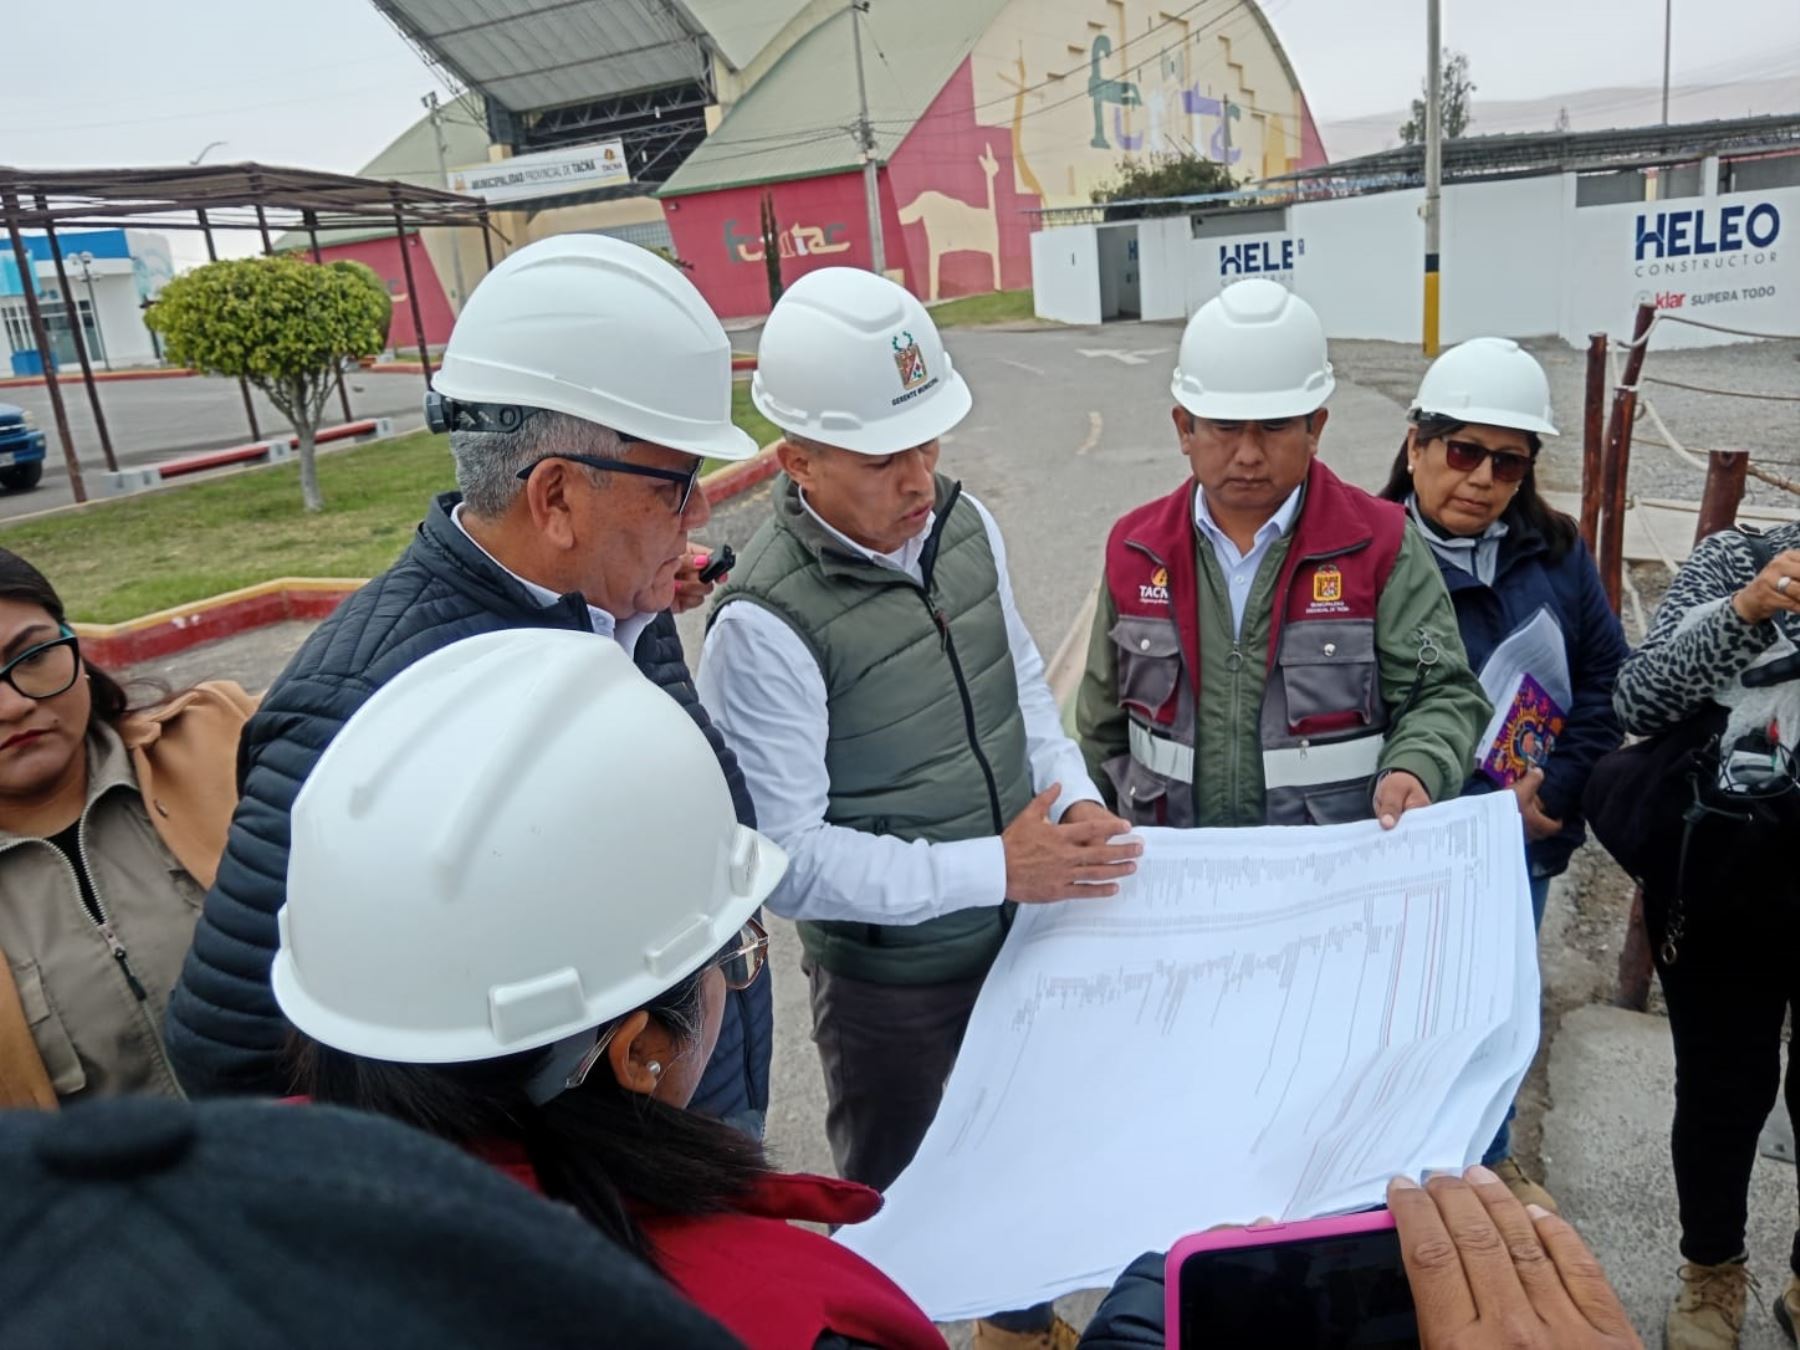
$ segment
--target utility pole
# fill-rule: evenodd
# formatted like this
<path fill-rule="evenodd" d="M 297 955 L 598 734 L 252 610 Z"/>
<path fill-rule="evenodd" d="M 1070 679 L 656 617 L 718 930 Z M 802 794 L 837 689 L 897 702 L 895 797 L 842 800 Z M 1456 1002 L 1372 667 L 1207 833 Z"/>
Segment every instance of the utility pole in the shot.
<path fill-rule="evenodd" d="M 1425 241 L 1423 315 L 1423 353 L 1434 358 L 1439 352 L 1439 282 L 1441 166 L 1442 153 L 1441 0 L 1428 0 L 1428 53 L 1425 145 L 1424 149 L 1425 195 L 1424 209 Z"/>
<path fill-rule="evenodd" d="M 1665 0 L 1665 34 L 1661 102 L 1661 120 L 1664 125 L 1669 124 L 1669 105 L 1672 32 L 1672 0 Z"/>
<path fill-rule="evenodd" d="M 437 160 L 443 187 L 449 190 L 449 177 L 447 163 L 447 152 L 443 129 L 442 113 L 436 92 L 432 91 L 422 98 L 421 102 L 428 110 L 433 129 Z M 459 313 L 466 294 L 463 271 L 460 254 L 460 239 L 453 230 L 449 235 L 454 289 L 454 309 Z"/>
<path fill-rule="evenodd" d="M 885 253 L 878 189 L 878 169 L 875 158 L 875 139 L 869 112 L 860 35 L 861 17 L 872 0 L 850 0 L 849 6 L 851 14 L 860 112 L 857 133 L 863 156 L 863 173 L 871 252 L 871 269 L 878 275 L 886 274 Z"/>

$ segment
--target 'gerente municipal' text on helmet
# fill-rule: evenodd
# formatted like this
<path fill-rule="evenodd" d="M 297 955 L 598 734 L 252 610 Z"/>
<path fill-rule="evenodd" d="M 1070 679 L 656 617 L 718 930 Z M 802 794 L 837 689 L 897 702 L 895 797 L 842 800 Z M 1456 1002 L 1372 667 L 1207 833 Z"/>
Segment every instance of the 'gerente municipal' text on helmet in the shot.
<path fill-rule="evenodd" d="M 1183 332 L 1170 391 L 1181 406 L 1196 416 L 1222 421 L 1273 420 L 1309 415 L 1327 402 L 1335 383 L 1322 324 L 1311 306 L 1280 284 L 1257 277 L 1232 284 L 1194 313 Z"/>
<path fill-rule="evenodd" d="M 671 449 L 723 460 L 746 460 L 758 447 L 731 419 L 731 349 L 723 327 L 693 284 L 675 266 L 644 248 L 602 235 L 568 234 L 537 241 L 508 256 L 474 288 L 458 317 L 431 388 L 446 398 L 464 403 L 559 411 Z"/>
<path fill-rule="evenodd" d="M 761 338 L 751 392 L 756 408 L 785 432 L 865 455 L 886 456 L 931 442 L 956 426 L 969 413 L 972 399 L 925 307 L 899 284 L 858 268 L 830 267 L 807 273 L 785 292 L 772 311 Z"/>
<path fill-rule="evenodd" d="M 1493 336 L 1469 339 L 1439 356 L 1427 370 L 1410 411 L 1414 420 L 1437 415 L 1470 424 L 1482 424 L 1557 437 L 1547 377 L 1539 362 L 1514 341 Z"/>
<path fill-rule="evenodd" d="M 742 927 L 784 873 L 786 857 L 774 843 L 736 821 L 728 786 L 707 739 L 683 709 L 637 670 L 618 643 L 590 634 L 528 628 L 477 636 L 428 655 L 377 691 L 330 743 L 294 802 L 288 881 L 271 981 L 280 1009 L 301 1032 L 326 1045 L 363 1057 L 420 1064 L 487 1060 L 568 1040 L 642 1006 L 699 969 Z"/>

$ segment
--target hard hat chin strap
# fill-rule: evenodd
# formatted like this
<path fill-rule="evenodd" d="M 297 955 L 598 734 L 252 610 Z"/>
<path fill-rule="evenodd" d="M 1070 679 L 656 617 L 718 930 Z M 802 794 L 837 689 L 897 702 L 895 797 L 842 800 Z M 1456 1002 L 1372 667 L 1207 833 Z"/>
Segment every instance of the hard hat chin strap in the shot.
<path fill-rule="evenodd" d="M 432 389 L 426 393 L 424 408 L 427 424 L 432 431 L 440 433 L 455 431 L 511 433 L 517 431 L 532 417 L 546 410 L 521 405 L 466 402 L 451 399 Z"/>

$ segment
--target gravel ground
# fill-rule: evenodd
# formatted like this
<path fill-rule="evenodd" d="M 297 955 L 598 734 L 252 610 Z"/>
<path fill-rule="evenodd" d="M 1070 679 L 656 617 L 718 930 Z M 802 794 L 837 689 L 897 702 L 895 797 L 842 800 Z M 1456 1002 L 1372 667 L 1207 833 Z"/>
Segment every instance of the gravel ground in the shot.
<path fill-rule="evenodd" d="M 1725 398 L 1655 385 L 1644 387 L 1671 432 L 1690 450 L 1749 448 L 1754 461 L 1780 475 L 1800 480 L 1800 341 L 1741 344 L 1693 350 L 1665 351 L 1653 347 L 1646 361 L 1644 376 L 1711 388 L 1784 395 L 1794 403 Z M 1551 376 L 1553 402 L 1563 434 L 1546 456 L 1542 484 L 1552 490 L 1579 492 L 1586 354 L 1553 338 L 1524 342 Z M 1351 379 L 1409 405 L 1428 362 L 1416 349 L 1387 342 L 1337 341 L 1330 345 L 1335 366 Z M 1704 476 L 1658 445 L 1654 425 L 1640 415 L 1636 428 L 1628 489 L 1637 496 L 1698 501 Z M 1800 508 L 1800 497 L 1751 479 L 1745 498 L 1758 505 Z"/>

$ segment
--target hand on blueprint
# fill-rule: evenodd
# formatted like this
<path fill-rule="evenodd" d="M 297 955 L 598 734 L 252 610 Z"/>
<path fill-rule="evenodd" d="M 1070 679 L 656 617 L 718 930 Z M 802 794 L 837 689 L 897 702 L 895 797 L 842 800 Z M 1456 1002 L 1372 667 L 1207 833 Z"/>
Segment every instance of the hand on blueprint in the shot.
<path fill-rule="evenodd" d="M 1420 780 L 1412 774 L 1403 770 L 1390 770 L 1379 779 L 1374 794 L 1375 814 L 1383 829 L 1392 829 L 1406 810 L 1430 806 L 1432 800 Z"/>
<path fill-rule="evenodd" d="M 1060 825 L 1051 823 L 1048 813 L 1062 790 L 1058 783 L 1038 794 L 1003 832 L 1007 899 L 1024 903 L 1115 896 L 1118 892 L 1116 881 L 1136 871 L 1135 859 L 1142 853 L 1142 842 L 1132 837 L 1115 844 L 1109 841 L 1130 831 L 1129 823 L 1101 810 L 1082 812 L 1082 804 L 1072 807 Z"/>
<path fill-rule="evenodd" d="M 1548 1350 L 1642 1350 L 1642 1344 L 1592 1253 L 1569 1223 L 1536 1207 L 1528 1211 L 1489 1170 L 1475 1166 L 1461 1179 L 1447 1175 L 1432 1177 L 1423 1189 L 1402 1176 L 1390 1183 L 1388 1195 L 1415 1304 L 1421 1344 L 1428 1350 L 1496 1350 L 1541 1346 Z"/>
<path fill-rule="evenodd" d="M 1538 796 L 1545 775 L 1541 768 L 1533 768 L 1511 786 L 1517 796 L 1527 839 L 1534 842 L 1553 837 L 1561 832 L 1564 822 L 1548 816 Z"/>

